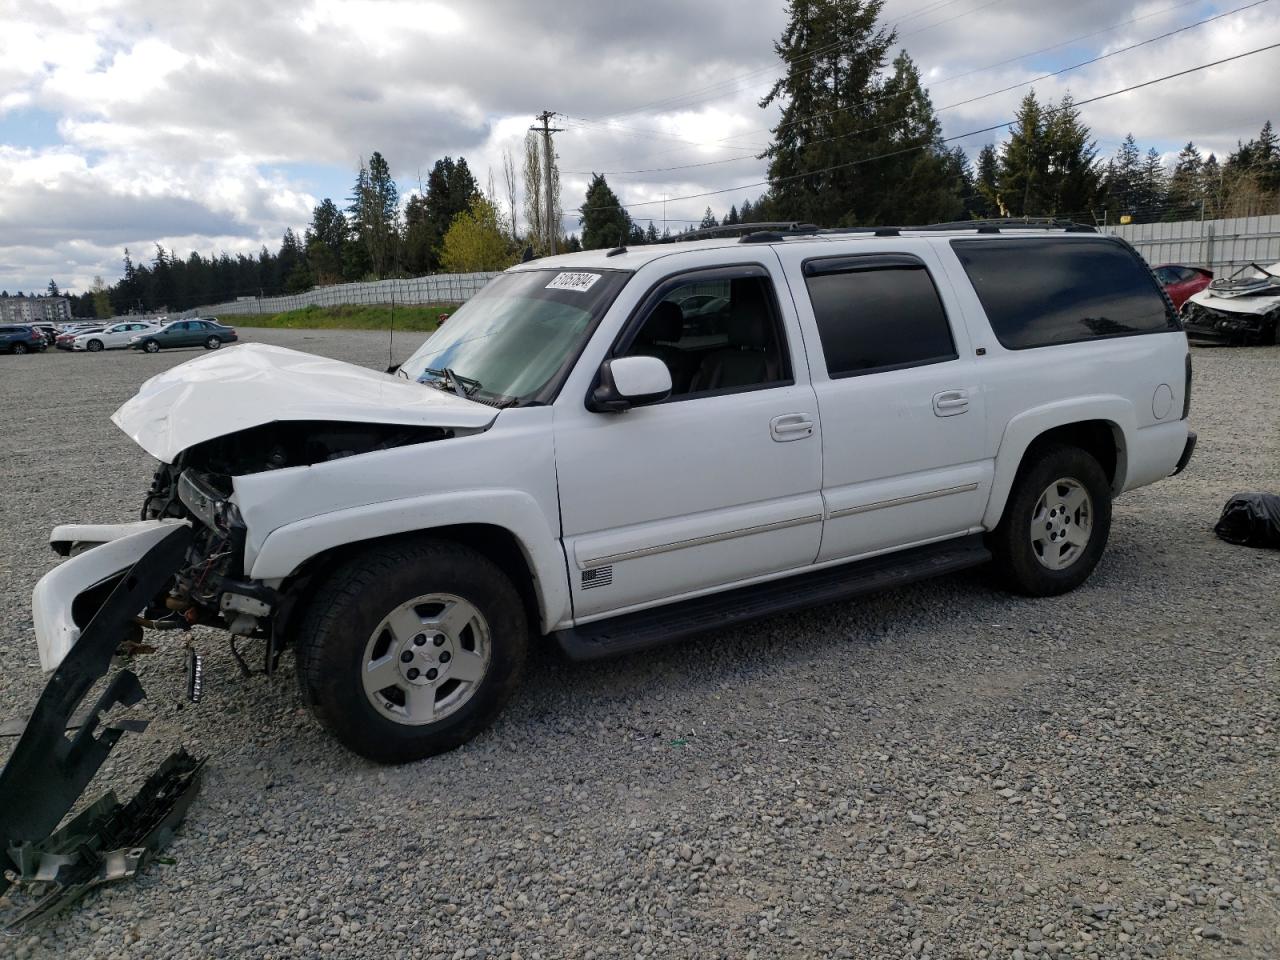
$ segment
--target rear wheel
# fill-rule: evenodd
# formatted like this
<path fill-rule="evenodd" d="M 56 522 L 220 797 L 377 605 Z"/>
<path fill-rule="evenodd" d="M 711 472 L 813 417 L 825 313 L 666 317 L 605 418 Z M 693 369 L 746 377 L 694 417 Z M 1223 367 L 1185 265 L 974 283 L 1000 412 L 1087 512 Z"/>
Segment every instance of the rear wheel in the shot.
<path fill-rule="evenodd" d="M 160 351 L 160 344 L 154 340 L 149 340 L 144 343 L 144 350 L 149 353 L 155 353 Z"/>
<path fill-rule="evenodd" d="M 297 669 L 303 697 L 318 720 L 346 746 L 372 761 L 391 763 L 412 761 L 450 750 L 470 740 L 492 721 L 516 687 L 527 655 L 528 626 L 521 599 L 509 579 L 486 557 L 466 547 L 442 540 L 376 545 L 337 569 L 313 596 L 297 637 Z"/>
<path fill-rule="evenodd" d="M 93 339 L 86 344 L 86 349 L 90 352 L 97 352 L 104 349 L 104 345 L 101 340 Z"/>
<path fill-rule="evenodd" d="M 216 336 L 210 336 L 205 342 L 204 346 L 208 350 L 218 350 L 222 345 L 222 341 Z"/>
<path fill-rule="evenodd" d="M 989 539 L 999 573 L 1008 586 L 1029 596 L 1058 595 L 1078 587 L 1091 574 L 1107 544 L 1111 518 L 1111 495 L 1109 481 L 1095 458 L 1085 451 L 1073 446 L 1053 445 L 1029 452 L 1016 480 L 1000 524 Z"/>

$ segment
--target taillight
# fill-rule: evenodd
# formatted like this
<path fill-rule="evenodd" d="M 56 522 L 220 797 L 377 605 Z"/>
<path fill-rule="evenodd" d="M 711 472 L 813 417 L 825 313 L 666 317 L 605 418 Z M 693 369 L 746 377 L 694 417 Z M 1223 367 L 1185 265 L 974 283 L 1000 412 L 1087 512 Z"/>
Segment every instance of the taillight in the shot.
<path fill-rule="evenodd" d="M 1191 405 L 1192 373 L 1192 358 L 1189 350 L 1185 359 L 1185 379 L 1184 402 L 1181 419 L 1186 420 L 1189 416 Z"/>

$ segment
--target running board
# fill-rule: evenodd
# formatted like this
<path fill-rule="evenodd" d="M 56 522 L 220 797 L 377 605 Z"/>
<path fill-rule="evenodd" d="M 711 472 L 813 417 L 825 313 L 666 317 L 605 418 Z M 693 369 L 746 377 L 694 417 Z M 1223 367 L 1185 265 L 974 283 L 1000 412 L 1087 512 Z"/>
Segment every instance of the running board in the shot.
<path fill-rule="evenodd" d="M 627 653 L 679 640 L 696 634 L 784 612 L 839 601 L 980 565 L 992 559 L 980 533 L 794 576 L 717 593 L 557 631 L 553 635 L 568 656 L 576 660 L 589 660 Z"/>

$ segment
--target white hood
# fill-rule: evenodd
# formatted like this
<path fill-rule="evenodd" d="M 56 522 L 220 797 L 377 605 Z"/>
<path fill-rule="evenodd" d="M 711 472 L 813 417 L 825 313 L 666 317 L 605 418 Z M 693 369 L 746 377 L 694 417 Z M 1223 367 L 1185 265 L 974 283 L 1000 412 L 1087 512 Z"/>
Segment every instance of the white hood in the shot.
<path fill-rule="evenodd" d="M 170 463 L 181 451 L 207 440 L 275 421 L 318 420 L 478 429 L 487 426 L 497 416 L 497 409 L 431 387 L 355 365 L 281 347 L 249 343 L 194 359 L 147 380 L 136 394 L 114 413 L 111 420 L 152 456 Z"/>
<path fill-rule="evenodd" d="M 1200 304 L 1209 309 L 1225 312 L 1255 315 L 1260 315 L 1268 313 L 1280 306 L 1280 292 L 1273 294 L 1249 294 L 1226 297 L 1218 296 L 1207 288 L 1189 297 L 1187 301 Z"/>

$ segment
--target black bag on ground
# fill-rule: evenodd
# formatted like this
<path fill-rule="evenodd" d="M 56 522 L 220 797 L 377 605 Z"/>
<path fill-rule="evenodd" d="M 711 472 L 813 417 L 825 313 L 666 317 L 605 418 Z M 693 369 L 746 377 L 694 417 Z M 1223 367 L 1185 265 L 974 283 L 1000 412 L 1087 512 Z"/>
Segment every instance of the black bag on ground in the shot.
<path fill-rule="evenodd" d="M 1252 492 L 1233 495 L 1227 502 L 1213 531 L 1222 539 L 1235 544 L 1250 546 L 1280 548 L 1280 495 Z"/>

